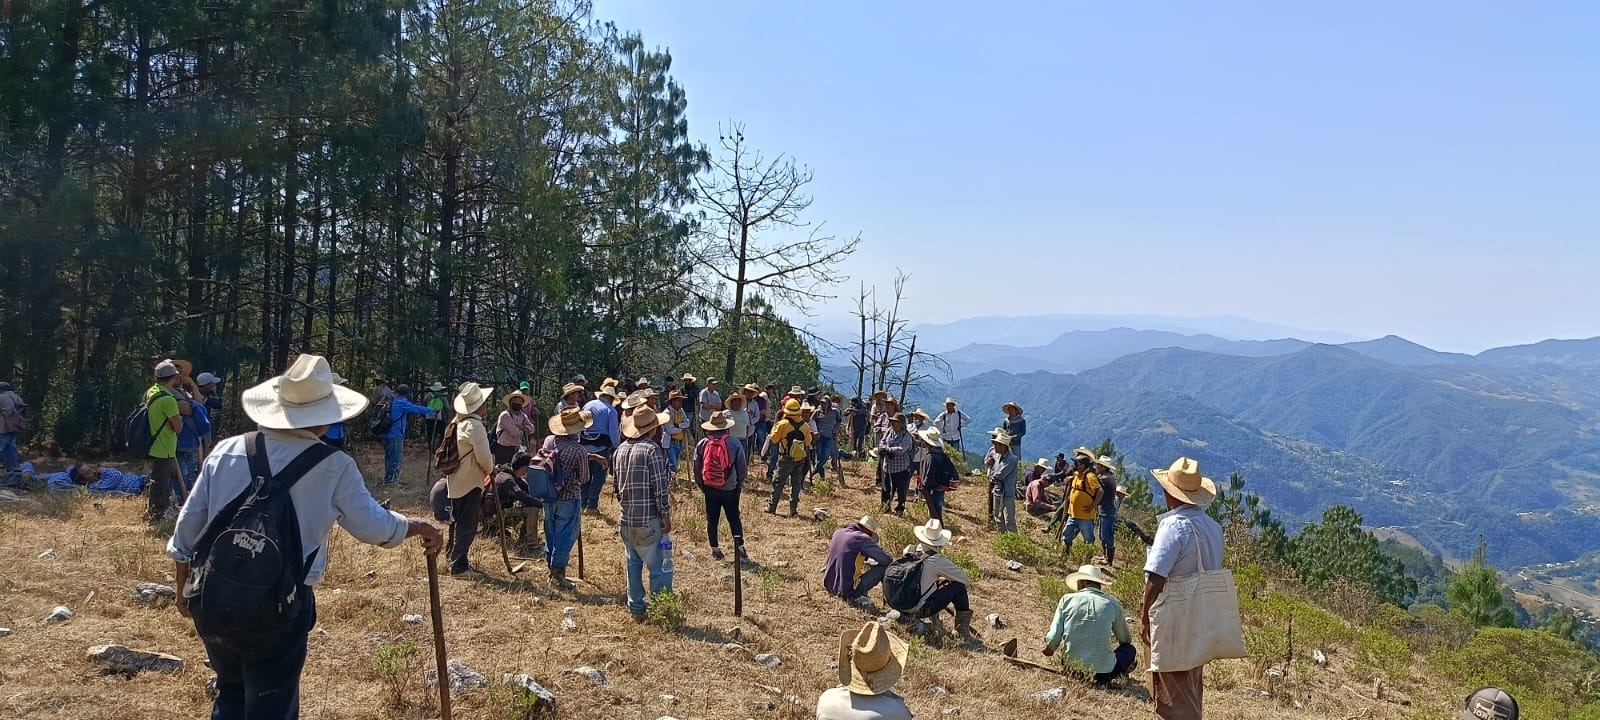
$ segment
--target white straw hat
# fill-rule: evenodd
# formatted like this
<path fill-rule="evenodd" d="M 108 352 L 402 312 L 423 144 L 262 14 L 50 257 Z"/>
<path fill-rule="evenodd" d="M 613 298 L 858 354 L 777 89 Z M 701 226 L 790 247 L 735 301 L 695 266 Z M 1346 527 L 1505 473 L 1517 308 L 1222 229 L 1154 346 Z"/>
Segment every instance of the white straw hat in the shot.
<path fill-rule="evenodd" d="M 301 354 L 285 373 L 245 390 L 241 397 L 244 412 L 261 427 L 269 429 L 301 429 L 333 424 L 353 419 L 366 409 L 369 401 L 362 393 L 337 385 L 327 360 L 321 356 Z"/>

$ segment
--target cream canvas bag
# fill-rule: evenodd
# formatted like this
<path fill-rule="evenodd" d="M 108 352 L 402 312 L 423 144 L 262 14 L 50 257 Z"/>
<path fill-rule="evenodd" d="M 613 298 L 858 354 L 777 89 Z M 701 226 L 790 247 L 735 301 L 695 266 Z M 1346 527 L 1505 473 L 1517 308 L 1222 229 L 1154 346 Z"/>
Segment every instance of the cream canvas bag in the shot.
<path fill-rule="evenodd" d="M 1211 660 L 1246 657 L 1236 585 L 1231 571 L 1224 569 L 1206 570 L 1198 544 L 1198 533 L 1191 524 L 1199 573 L 1169 578 L 1162 593 L 1150 609 L 1151 637 L 1150 672 L 1180 672 L 1200 667 Z"/>

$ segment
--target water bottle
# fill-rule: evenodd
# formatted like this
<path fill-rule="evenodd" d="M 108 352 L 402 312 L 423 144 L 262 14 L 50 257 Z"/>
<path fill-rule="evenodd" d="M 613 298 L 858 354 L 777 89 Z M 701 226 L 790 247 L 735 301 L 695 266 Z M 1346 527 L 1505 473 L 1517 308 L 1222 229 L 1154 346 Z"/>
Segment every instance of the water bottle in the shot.
<path fill-rule="evenodd" d="M 670 576 L 674 570 L 673 544 L 669 535 L 663 535 L 659 545 L 659 550 L 663 558 L 662 567 L 663 574 Z"/>

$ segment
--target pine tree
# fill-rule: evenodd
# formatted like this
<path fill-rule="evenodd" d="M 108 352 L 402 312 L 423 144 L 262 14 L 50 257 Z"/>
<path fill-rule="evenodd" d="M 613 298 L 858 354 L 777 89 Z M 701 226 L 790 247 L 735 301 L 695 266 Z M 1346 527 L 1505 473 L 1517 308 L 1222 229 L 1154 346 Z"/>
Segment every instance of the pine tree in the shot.
<path fill-rule="evenodd" d="M 1447 592 L 1447 596 L 1451 609 L 1462 614 L 1478 627 L 1514 627 L 1515 616 L 1511 609 L 1507 608 L 1496 570 L 1486 559 L 1486 544 L 1481 538 L 1472 561 L 1458 571 Z"/>

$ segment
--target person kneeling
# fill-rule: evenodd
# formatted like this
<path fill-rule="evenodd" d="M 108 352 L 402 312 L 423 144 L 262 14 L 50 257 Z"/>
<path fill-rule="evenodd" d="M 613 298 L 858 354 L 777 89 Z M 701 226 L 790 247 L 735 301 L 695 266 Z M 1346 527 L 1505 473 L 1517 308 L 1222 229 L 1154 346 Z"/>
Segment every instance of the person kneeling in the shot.
<path fill-rule="evenodd" d="M 517 451 L 509 463 L 497 465 L 493 474 L 494 496 L 499 502 L 498 511 L 507 518 L 519 518 L 520 522 L 508 519 L 507 525 L 516 525 L 518 532 L 517 543 L 526 546 L 543 546 L 539 534 L 543 502 L 529 494 L 526 475 L 533 458 L 527 452 Z M 491 514 L 496 508 L 485 507 Z"/>
<path fill-rule="evenodd" d="M 913 528 L 913 533 L 920 544 L 907 547 L 901 557 L 893 563 L 885 578 L 885 599 L 891 607 L 916 620 L 931 620 L 948 607 L 954 609 L 956 620 L 956 630 L 965 642 L 974 643 L 979 641 L 971 627 L 972 612 L 969 602 L 970 576 L 939 550 L 950 542 L 952 535 L 938 519 L 929 519 L 926 524 Z"/>
<path fill-rule="evenodd" d="M 873 606 L 867 593 L 882 581 L 893 559 L 877 542 L 878 527 L 873 517 L 865 516 L 858 521 L 837 529 L 832 535 L 824 568 L 823 584 L 828 593 L 866 608 Z"/>
<path fill-rule="evenodd" d="M 1103 688 L 1113 680 L 1127 675 L 1136 661 L 1137 654 L 1123 609 L 1118 601 L 1101 590 L 1107 581 L 1099 567 L 1085 565 L 1067 577 L 1066 582 L 1072 592 L 1061 597 L 1045 640 L 1044 656 L 1053 656 L 1058 648 L 1064 649 L 1063 661 L 1074 661 L 1094 673 L 1094 683 Z M 1112 648 L 1109 641 L 1114 636 L 1117 646 Z"/>

